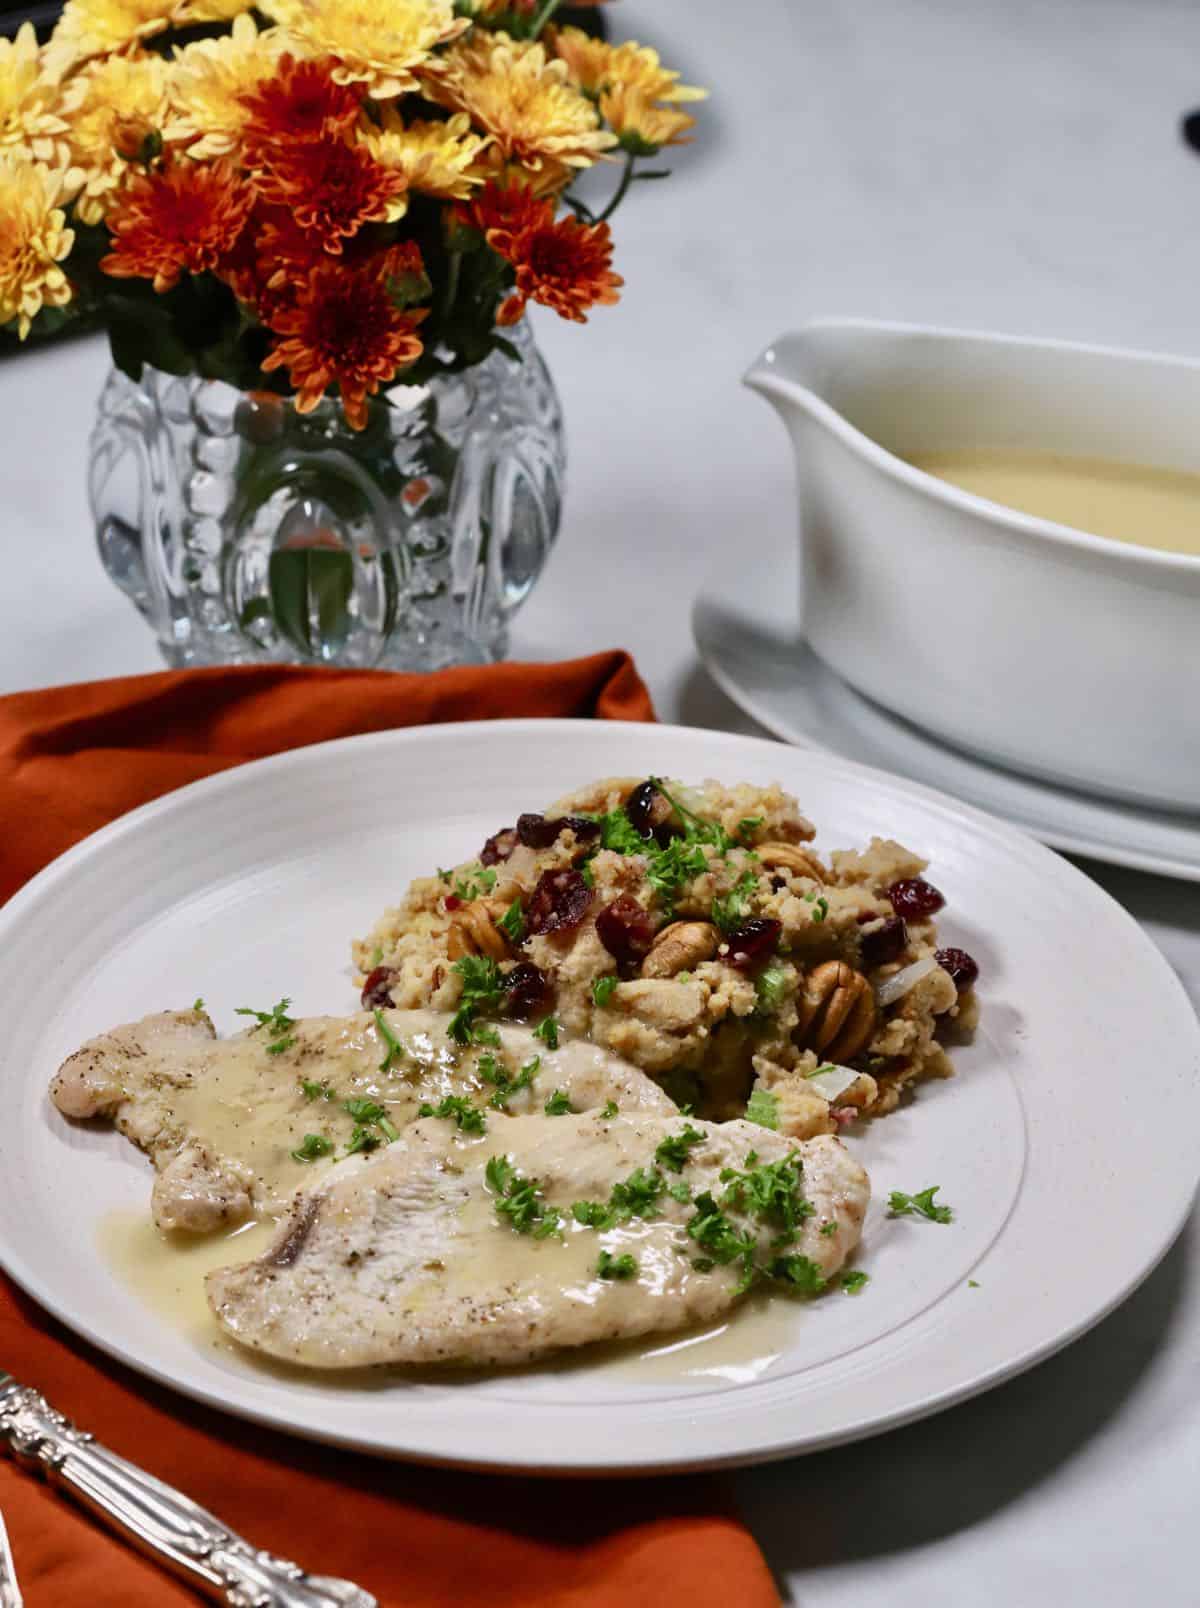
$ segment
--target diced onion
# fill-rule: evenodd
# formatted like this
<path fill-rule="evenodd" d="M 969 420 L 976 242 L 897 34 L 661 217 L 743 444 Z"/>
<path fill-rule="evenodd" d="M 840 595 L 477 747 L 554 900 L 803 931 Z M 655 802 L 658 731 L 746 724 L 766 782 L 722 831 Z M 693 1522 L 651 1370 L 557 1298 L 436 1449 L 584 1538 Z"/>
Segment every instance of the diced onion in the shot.
<path fill-rule="evenodd" d="M 937 960 L 930 955 L 916 961 L 882 980 L 876 987 L 875 994 L 877 1005 L 881 1008 L 885 1008 L 908 993 L 913 987 L 937 968 Z"/>
<path fill-rule="evenodd" d="M 819 1071 L 806 1075 L 806 1083 L 831 1104 L 857 1081 L 859 1074 L 851 1068 L 835 1064 L 822 1067 Z"/>

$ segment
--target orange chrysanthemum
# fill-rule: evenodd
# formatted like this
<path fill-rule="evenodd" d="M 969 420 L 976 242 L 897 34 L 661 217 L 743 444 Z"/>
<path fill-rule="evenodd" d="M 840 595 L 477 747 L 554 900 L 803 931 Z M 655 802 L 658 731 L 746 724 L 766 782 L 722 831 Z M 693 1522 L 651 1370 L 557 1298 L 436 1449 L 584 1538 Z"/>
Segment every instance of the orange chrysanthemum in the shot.
<path fill-rule="evenodd" d="M 612 244 L 608 223 L 585 226 L 572 216 L 554 221 L 552 200 L 539 200 L 520 184 L 504 189 L 490 183 L 463 213 L 465 220 L 483 233 L 490 247 L 513 264 L 516 271 L 516 286 L 500 308 L 496 321 L 503 325 L 513 324 L 523 315 L 528 300 L 535 300 L 574 322 L 586 322 L 586 310 L 594 305 L 616 303 L 623 279 L 611 271 Z"/>
<path fill-rule="evenodd" d="M 266 372 L 286 368 L 296 392 L 296 409 L 303 414 L 312 411 L 330 386 L 337 384 L 347 422 L 356 430 L 366 427 L 369 398 L 421 355 L 423 345 L 415 329 L 427 315 L 427 309 L 400 309 L 388 281 L 411 266 L 407 255 L 392 249 L 351 268 L 340 262 L 323 261 L 300 289 L 294 306 L 278 315 L 273 326 L 278 341 L 262 365 Z"/>
<path fill-rule="evenodd" d="M 343 133 L 358 117 L 362 99 L 361 86 L 335 82 L 329 61 L 299 60 L 286 53 L 280 60 L 275 74 L 241 98 L 247 113 L 241 136 L 249 161 L 260 166 L 269 152 Z"/>
<path fill-rule="evenodd" d="M 456 215 L 463 224 L 483 234 L 488 244 L 500 255 L 511 258 L 513 242 L 516 237 L 532 230 L 552 225 L 554 208 L 551 201 L 538 198 L 528 186 L 519 182 L 503 185 L 490 180 L 485 187 L 467 204 L 456 209 Z"/>
<path fill-rule="evenodd" d="M 366 224 L 403 215 L 406 180 L 402 174 L 385 169 L 364 146 L 326 136 L 278 149 L 259 183 L 265 201 L 291 210 L 298 224 L 318 237 L 327 253 L 341 254 L 344 241 Z"/>
<path fill-rule="evenodd" d="M 107 221 L 114 238 L 114 249 L 99 265 L 110 276 L 152 278 L 155 291 L 164 292 L 175 285 L 183 273 L 196 274 L 214 270 L 236 244 L 253 202 L 253 189 L 227 159 L 210 165 L 181 160 L 130 180 L 122 199 Z"/>

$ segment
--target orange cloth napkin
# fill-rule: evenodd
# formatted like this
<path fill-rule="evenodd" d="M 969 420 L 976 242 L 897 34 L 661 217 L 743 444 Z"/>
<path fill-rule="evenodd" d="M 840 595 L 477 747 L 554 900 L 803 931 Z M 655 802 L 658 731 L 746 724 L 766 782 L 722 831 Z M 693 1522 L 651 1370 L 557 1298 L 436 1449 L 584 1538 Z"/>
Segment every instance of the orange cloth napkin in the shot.
<path fill-rule="evenodd" d="M 545 1480 L 468 1474 L 401 1465 L 321 1447 L 208 1411 L 133 1374 L 78 1340 L 0 1277 L 0 1367 L 43 1391 L 57 1407 L 115 1450 L 189 1494 L 258 1546 L 369 1588 L 386 1608 L 440 1608 L 444 1605 L 695 1608 L 775 1608 L 779 1598 L 764 1559 L 715 1480 L 696 1476 L 654 1480 Z M 166 673 L 0 697 L 0 897 L 6 897 L 49 860 L 113 817 L 190 780 L 270 753 L 348 734 L 439 721 L 525 715 L 653 720 L 650 697 L 626 654 L 611 653 L 552 666 L 515 665 L 449 671 L 429 676 L 265 668 Z M 197 1601 L 193 1592 L 94 1525 L 36 1478 L 0 1456 L 0 1498 L 28 1608 L 168 1608 Z"/>

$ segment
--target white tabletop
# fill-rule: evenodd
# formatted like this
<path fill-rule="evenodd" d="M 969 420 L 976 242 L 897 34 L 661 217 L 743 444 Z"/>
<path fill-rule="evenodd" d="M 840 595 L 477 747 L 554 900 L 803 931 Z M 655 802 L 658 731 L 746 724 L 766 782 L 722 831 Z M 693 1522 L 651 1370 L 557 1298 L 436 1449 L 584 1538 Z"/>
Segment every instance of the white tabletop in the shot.
<path fill-rule="evenodd" d="M 558 552 L 513 634 L 516 657 L 560 657 L 620 644 L 633 650 L 664 719 L 753 731 L 697 665 L 687 614 L 700 578 L 722 555 L 753 562 L 755 529 L 788 529 L 793 517 L 790 459 L 781 427 L 737 379 L 754 354 L 781 330 L 822 312 L 910 318 L 1200 354 L 1200 162 L 1178 138 L 1179 115 L 1200 103 L 1200 9 L 1190 0 L 757 0 L 754 5 L 630 0 L 611 14 L 621 32 L 652 40 L 688 80 L 714 86 L 701 134 L 670 183 L 637 190 L 616 223 L 617 265 L 628 281 L 620 307 L 598 310 L 587 330 L 541 318 L 538 331 L 566 404 L 571 458 L 569 501 Z M 1077 1595 L 1093 1608 L 1191 1608 L 1200 1598 L 1193 1563 L 1200 1452 L 1200 1240 L 1194 1220 L 1141 1293 L 1068 1352 L 976 1402 L 869 1443 L 739 1476 L 747 1516 L 794 1600 L 808 1608 L 967 1608 L 1010 1602 L 1037 1608 Z M 107 358 L 93 340 L 0 362 L 0 691 L 159 668 L 148 632 L 101 572 L 87 523 L 82 479 L 87 432 Z M 1200 900 L 1193 886 L 1090 865 L 1085 867 L 1141 920 L 1200 1001 Z"/>

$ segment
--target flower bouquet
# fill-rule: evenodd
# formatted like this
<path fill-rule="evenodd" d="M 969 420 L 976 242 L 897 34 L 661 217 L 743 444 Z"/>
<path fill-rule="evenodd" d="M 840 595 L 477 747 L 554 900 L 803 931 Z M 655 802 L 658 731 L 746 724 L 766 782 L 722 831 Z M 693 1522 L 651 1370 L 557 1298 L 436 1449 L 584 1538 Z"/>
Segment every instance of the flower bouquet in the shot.
<path fill-rule="evenodd" d="M 683 107 L 698 97 L 645 46 L 609 43 L 559 19 L 553 0 L 259 0 L 70 0 L 45 47 L 28 24 L 0 47 L 0 322 L 19 334 L 84 317 L 108 329 L 115 366 L 136 380 L 144 368 L 225 380 L 240 389 L 290 395 L 302 414 L 335 393 L 351 428 L 364 428 L 371 396 L 397 381 L 416 385 L 514 349 L 507 333 L 533 300 L 576 322 L 619 296 L 608 219 L 633 182 L 663 175 L 638 164 L 684 139 L 694 120 Z M 612 199 L 599 211 L 571 192 L 580 173 L 598 163 L 615 163 Z"/>
<path fill-rule="evenodd" d="M 107 329 L 114 363 L 92 437 L 89 490 L 103 565 L 151 624 L 169 664 L 281 661 L 424 668 L 502 656 L 510 617 L 536 581 L 558 528 L 565 457 L 559 401 L 522 316 L 533 301 L 575 322 L 618 297 L 608 218 L 633 183 L 664 176 L 649 160 L 686 137 L 697 92 L 638 43 L 609 44 L 588 29 L 595 12 L 560 10 L 551 0 L 220 0 L 68 0 L 51 39 L 40 49 L 29 25 L 0 47 L 0 323 L 20 336 L 80 319 Z M 574 193 L 581 174 L 602 164 L 612 175 L 605 204 Z"/>

